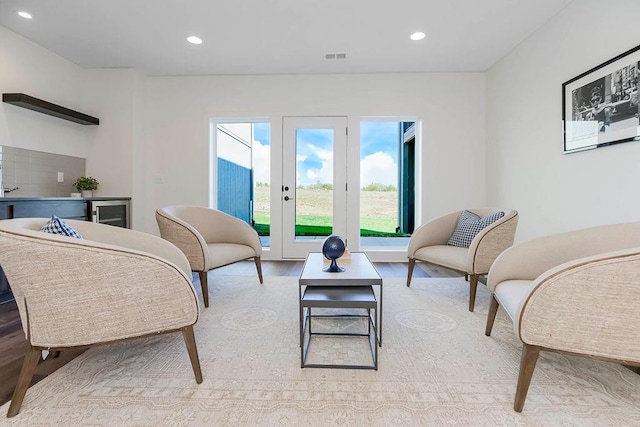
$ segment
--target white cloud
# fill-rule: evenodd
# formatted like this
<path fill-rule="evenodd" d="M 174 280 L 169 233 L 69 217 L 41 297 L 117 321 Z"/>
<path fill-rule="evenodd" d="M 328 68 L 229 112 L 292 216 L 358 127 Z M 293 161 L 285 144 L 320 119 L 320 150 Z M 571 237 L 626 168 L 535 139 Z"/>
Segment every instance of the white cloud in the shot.
<path fill-rule="evenodd" d="M 262 145 L 260 141 L 254 140 L 252 147 L 252 159 L 255 182 L 263 182 L 270 183 L 270 145 Z"/>
<path fill-rule="evenodd" d="M 384 185 L 398 185 L 398 167 L 391 156 L 389 154 L 382 152 L 376 152 L 361 159 L 360 168 L 360 186 L 363 187 L 372 183 L 380 183 Z"/>
<path fill-rule="evenodd" d="M 311 168 L 306 170 L 306 176 L 310 181 L 307 183 L 313 184 L 317 182 L 324 183 L 333 183 L 333 159 L 327 159 L 329 160 L 323 161 L 321 167 L 313 169 Z"/>
<path fill-rule="evenodd" d="M 372 183 L 380 183 L 386 185 L 398 185 L 397 180 L 397 165 L 389 154 L 382 152 L 377 152 L 363 158 L 360 165 L 361 187 L 365 186 Z M 307 169 L 304 173 L 305 178 L 303 183 L 299 181 L 300 176 L 297 177 L 298 184 L 313 184 L 317 182 L 328 183 L 333 182 L 333 154 L 330 150 L 325 150 L 311 144 L 307 147 L 320 159 L 322 164 L 320 168 Z M 253 140 L 253 160 L 254 178 L 256 182 L 270 182 L 270 145 L 262 145 L 259 141 Z M 297 161 L 302 162 L 309 156 L 302 155 L 298 155 Z"/>
<path fill-rule="evenodd" d="M 320 160 L 321 164 L 320 168 L 311 168 L 307 169 L 305 174 L 308 179 L 307 184 L 315 184 L 316 182 L 325 183 L 333 183 L 333 152 L 319 147 L 312 144 L 307 144 L 307 148 Z"/>
<path fill-rule="evenodd" d="M 319 158 L 322 160 L 332 160 L 333 156 L 333 151 L 324 149 L 313 144 L 308 143 L 307 146 L 308 149 Z"/>

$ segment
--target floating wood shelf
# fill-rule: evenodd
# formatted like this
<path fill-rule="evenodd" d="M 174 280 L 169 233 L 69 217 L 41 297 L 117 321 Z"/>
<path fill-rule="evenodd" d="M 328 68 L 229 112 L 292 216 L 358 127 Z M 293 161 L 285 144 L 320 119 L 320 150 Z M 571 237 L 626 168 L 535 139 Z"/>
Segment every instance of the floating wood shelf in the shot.
<path fill-rule="evenodd" d="M 46 101 L 20 93 L 3 93 L 3 102 L 11 104 L 28 109 L 84 125 L 99 125 L 99 119 Z"/>

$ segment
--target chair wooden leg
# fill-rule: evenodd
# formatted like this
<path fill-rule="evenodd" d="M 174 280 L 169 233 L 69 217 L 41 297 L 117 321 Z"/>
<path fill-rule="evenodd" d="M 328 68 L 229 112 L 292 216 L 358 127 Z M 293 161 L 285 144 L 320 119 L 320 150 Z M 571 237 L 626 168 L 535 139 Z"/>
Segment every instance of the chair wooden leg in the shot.
<path fill-rule="evenodd" d="M 469 284 L 470 288 L 469 305 L 469 311 L 472 312 L 474 311 L 477 287 L 479 276 L 480 275 L 475 274 L 471 274 L 470 277 Z"/>
<path fill-rule="evenodd" d="M 8 418 L 15 416 L 19 413 L 22 403 L 35 371 L 41 356 L 41 350 L 28 346 L 27 350 L 25 354 L 23 363 L 7 414 Z"/>
<path fill-rule="evenodd" d="M 200 271 L 198 272 L 201 285 L 204 303 L 205 307 L 209 307 L 209 303 L 208 282 L 208 272 L 204 271 Z"/>
<path fill-rule="evenodd" d="M 194 374 L 196 379 L 196 384 L 201 384 L 203 380 L 197 349 L 193 328 L 193 326 L 189 326 L 182 328 L 182 332 L 189 356 Z"/>
<path fill-rule="evenodd" d="M 410 285 L 415 264 L 415 259 L 411 258 L 409 259 L 408 270 L 407 281 L 406 286 L 409 287 Z"/>
<path fill-rule="evenodd" d="M 492 293 L 492 295 L 486 324 L 485 333 L 486 336 L 490 336 L 493 326 L 499 305 L 498 301 Z"/>
<path fill-rule="evenodd" d="M 261 264 L 261 258 L 259 257 L 254 257 L 254 259 L 260 283 L 263 284 L 263 280 Z"/>
<path fill-rule="evenodd" d="M 521 359 L 520 368 L 517 386 L 514 404 L 514 410 L 517 412 L 522 412 L 524 404 L 530 384 L 535 367 L 539 354 L 541 348 L 538 346 L 529 345 L 523 342 L 523 347 Z"/>

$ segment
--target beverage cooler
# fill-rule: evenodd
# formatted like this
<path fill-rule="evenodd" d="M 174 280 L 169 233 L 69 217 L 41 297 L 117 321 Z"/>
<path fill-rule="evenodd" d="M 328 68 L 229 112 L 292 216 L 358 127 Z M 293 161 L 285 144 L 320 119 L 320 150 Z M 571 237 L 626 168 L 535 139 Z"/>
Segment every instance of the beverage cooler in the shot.
<path fill-rule="evenodd" d="M 130 228 L 130 205 L 129 200 L 93 200 L 89 202 L 90 212 L 90 217 L 91 221 L 125 228 Z"/>

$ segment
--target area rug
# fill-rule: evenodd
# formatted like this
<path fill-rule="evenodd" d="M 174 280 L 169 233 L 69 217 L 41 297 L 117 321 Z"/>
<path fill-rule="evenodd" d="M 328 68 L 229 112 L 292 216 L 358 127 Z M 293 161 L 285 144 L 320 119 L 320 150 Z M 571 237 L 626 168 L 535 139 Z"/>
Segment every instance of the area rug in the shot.
<path fill-rule="evenodd" d="M 216 276 L 210 280 L 210 308 L 203 308 L 195 332 L 204 378 L 203 384 L 196 385 L 181 334 L 173 334 L 91 349 L 28 390 L 21 412 L 13 419 L 0 418 L 1 425 L 167 425 L 176 426 L 233 425 L 298 426 L 307 425 L 373 426 L 382 425 L 530 425 L 535 426 L 640 425 L 640 376 L 616 364 L 554 354 L 541 353 L 522 414 L 512 409 L 522 347 L 505 315 L 499 311 L 491 338 L 484 335 L 489 295 L 484 285 L 479 287 L 475 313 L 468 312 L 468 284 L 461 278 L 416 278 L 408 289 L 402 279 L 384 279 L 383 344 L 379 351 L 379 370 L 301 368 L 298 323 L 298 290 L 296 277 L 266 277 L 263 286 L 252 276 Z M 319 343 L 315 356 L 347 360 L 368 354 L 357 349 L 361 342 L 336 338 L 335 343 Z M 0 410 L 3 418 L 9 406 L 5 404 Z"/>

